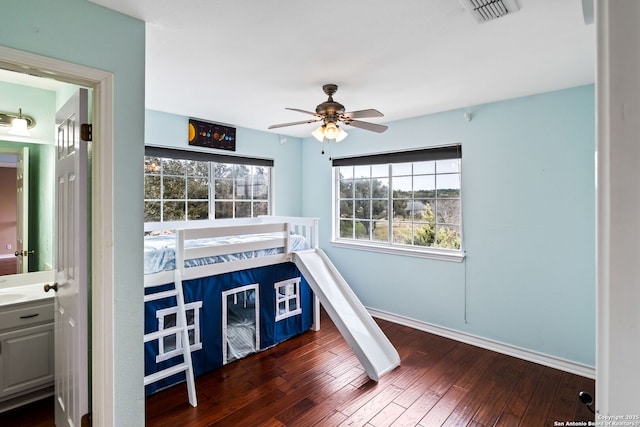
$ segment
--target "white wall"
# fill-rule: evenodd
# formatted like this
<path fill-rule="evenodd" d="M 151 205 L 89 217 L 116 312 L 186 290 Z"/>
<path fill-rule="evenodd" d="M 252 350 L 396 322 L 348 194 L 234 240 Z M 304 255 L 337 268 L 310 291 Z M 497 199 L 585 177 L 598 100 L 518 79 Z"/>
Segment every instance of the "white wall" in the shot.
<path fill-rule="evenodd" d="M 640 177 L 640 2 L 633 0 L 598 1 L 596 6 L 597 48 L 598 155 L 597 246 L 598 311 L 596 405 L 599 416 L 631 415 L 640 416 L 638 389 L 640 382 L 640 368 L 638 362 L 640 351 L 640 264 L 637 259 L 640 252 L 640 193 L 638 189 Z M 630 420 L 637 426 L 640 422 L 637 418 Z"/>

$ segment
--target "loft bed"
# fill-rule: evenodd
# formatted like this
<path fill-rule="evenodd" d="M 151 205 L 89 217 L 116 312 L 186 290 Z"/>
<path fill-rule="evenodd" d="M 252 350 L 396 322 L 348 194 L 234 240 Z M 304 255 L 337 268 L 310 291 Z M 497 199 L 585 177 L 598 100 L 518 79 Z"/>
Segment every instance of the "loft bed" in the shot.
<path fill-rule="evenodd" d="M 285 217 L 261 217 L 255 218 L 201 221 L 145 223 L 144 274 L 145 295 L 162 292 L 175 284 L 181 284 L 194 374 L 199 375 L 255 352 L 268 348 L 309 329 L 319 329 L 319 304 L 305 279 L 292 261 L 293 251 L 318 248 L 318 220 L 311 218 Z M 145 343 L 145 377 L 179 363 L 182 352 L 182 341 L 178 332 Z M 176 297 L 145 302 L 145 334 L 151 335 L 176 327 L 179 317 L 176 307 Z M 145 393 L 149 394 L 184 380 L 184 372 L 147 384 Z"/>

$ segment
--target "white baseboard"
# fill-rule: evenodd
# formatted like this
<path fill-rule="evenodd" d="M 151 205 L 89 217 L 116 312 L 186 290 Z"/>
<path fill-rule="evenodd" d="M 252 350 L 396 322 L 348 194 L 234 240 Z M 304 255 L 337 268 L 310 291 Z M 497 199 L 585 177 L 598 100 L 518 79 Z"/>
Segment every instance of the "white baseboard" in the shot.
<path fill-rule="evenodd" d="M 421 321 L 366 307 L 370 314 L 374 317 L 455 340 L 493 351 L 511 356 L 588 378 L 595 379 L 596 375 L 595 368 L 560 358 L 499 342 Z"/>

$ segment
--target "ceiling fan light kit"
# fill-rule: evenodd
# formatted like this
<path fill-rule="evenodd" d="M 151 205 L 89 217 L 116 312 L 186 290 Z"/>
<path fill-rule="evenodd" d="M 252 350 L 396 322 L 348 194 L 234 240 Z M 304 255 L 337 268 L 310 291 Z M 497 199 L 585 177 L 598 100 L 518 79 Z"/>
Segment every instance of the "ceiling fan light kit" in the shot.
<path fill-rule="evenodd" d="M 387 126 L 356 120 L 354 119 L 374 117 L 383 117 L 383 114 L 374 109 L 360 110 L 346 113 L 343 105 L 333 100 L 333 94 L 337 91 L 338 86 L 334 84 L 325 84 L 322 89 L 328 97 L 328 100 L 316 106 L 315 112 L 294 108 L 287 108 L 285 109 L 296 111 L 315 116 L 315 119 L 278 124 L 269 126 L 269 129 L 302 124 L 322 122 L 320 126 L 312 132 L 312 136 L 320 142 L 331 141 L 339 142 L 343 140 L 347 137 L 348 133 L 342 129 L 339 123 L 352 126 L 379 133 L 385 132 Z"/>

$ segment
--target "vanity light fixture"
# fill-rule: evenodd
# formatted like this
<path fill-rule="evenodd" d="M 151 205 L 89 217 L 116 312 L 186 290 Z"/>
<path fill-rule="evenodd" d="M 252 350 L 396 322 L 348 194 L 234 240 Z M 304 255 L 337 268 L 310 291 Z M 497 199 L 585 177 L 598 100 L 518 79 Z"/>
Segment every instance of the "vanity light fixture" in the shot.
<path fill-rule="evenodd" d="M 30 116 L 22 114 L 22 109 L 20 108 L 17 114 L 14 113 L 0 112 L 0 126 L 10 127 L 8 134 L 19 136 L 30 136 L 29 129 L 33 128 L 36 123 L 34 118 Z"/>

